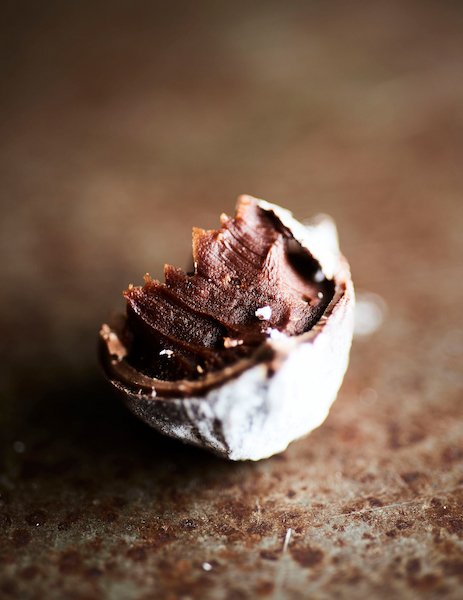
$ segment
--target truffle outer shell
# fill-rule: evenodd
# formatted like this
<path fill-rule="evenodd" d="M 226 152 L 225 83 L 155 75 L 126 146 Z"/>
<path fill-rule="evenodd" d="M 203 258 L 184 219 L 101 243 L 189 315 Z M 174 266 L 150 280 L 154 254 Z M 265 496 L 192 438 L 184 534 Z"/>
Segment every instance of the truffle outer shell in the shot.
<path fill-rule="evenodd" d="M 326 219 L 315 225 L 306 227 L 294 220 L 290 212 L 261 200 L 262 207 L 275 213 L 294 235 L 320 262 L 323 272 L 335 280 L 335 296 L 322 317 L 312 330 L 299 336 L 282 336 L 268 342 L 274 350 L 274 358 L 269 361 L 256 364 L 230 380 L 200 396 L 172 397 L 153 396 L 130 389 L 119 381 L 112 379 L 113 385 L 121 391 L 130 410 L 146 423 L 166 435 L 209 450 L 231 460 L 259 460 L 284 451 L 291 442 L 318 427 L 325 419 L 341 385 L 348 363 L 353 332 L 355 296 L 348 263 L 339 252 L 336 230 L 332 221 Z"/>

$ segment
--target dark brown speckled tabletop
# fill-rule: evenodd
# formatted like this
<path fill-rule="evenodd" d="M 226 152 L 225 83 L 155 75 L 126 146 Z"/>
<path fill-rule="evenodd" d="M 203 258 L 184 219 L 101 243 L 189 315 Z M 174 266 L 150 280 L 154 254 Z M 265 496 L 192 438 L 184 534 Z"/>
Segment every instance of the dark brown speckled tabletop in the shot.
<path fill-rule="evenodd" d="M 2 9 L 0 129 L 0 321 L 1 333 L 0 428 L 0 599 L 95 600 L 309 598 L 461 598 L 463 579 L 463 323 L 461 318 L 463 245 L 463 9 L 459 2 L 391 2 L 125 3 L 9 3 Z M 96 333 L 111 309 L 123 307 L 120 292 L 129 282 L 138 283 L 146 271 L 158 277 L 165 262 L 187 266 L 192 226 L 215 227 L 221 211 L 232 212 L 236 195 L 245 192 L 288 206 L 300 219 L 322 211 L 335 217 L 364 309 L 372 292 L 385 312 L 381 327 L 354 341 L 350 368 L 338 399 L 324 425 L 277 457 L 258 463 L 232 464 L 156 435 L 129 414 L 102 379 L 96 360 Z"/>

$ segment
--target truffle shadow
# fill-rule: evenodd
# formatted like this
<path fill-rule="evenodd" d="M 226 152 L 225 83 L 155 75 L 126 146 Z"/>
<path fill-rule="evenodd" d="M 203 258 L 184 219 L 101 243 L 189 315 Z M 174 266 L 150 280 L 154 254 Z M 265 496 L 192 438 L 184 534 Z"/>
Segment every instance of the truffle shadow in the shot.
<path fill-rule="evenodd" d="M 199 493 L 218 477 L 236 476 L 256 466 L 252 464 L 233 465 L 202 450 L 187 446 L 156 433 L 131 415 L 120 399 L 95 369 L 82 378 L 67 381 L 66 385 L 47 389 L 22 409 L 26 416 L 13 428 L 5 441 L 6 453 L 17 483 L 21 480 L 40 483 L 40 495 L 46 502 L 58 489 L 61 495 L 73 494 L 89 495 L 96 499 L 110 496 L 129 497 L 141 488 L 156 500 L 168 489 L 171 494 L 178 488 L 187 488 L 193 484 Z"/>

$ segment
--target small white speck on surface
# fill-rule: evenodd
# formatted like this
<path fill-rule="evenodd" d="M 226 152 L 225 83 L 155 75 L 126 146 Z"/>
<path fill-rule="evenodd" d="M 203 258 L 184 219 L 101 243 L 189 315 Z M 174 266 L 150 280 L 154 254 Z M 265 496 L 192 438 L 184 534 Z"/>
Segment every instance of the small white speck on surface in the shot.
<path fill-rule="evenodd" d="M 255 316 L 260 320 L 267 320 L 267 321 L 271 318 L 272 312 L 272 310 L 270 306 L 263 306 L 265 307 L 258 308 L 255 312 Z"/>
<path fill-rule="evenodd" d="M 155 398 L 157 394 L 155 388 L 152 388 L 151 393 L 151 397 L 154 398 Z"/>
<path fill-rule="evenodd" d="M 265 332 L 269 337 L 273 340 L 283 339 L 287 337 L 286 335 L 275 328 L 267 328 Z"/>
<path fill-rule="evenodd" d="M 282 551 L 284 554 L 287 550 L 291 539 L 292 533 L 292 529 L 290 528 L 288 528 L 286 532 Z"/>
<path fill-rule="evenodd" d="M 232 348 L 243 344 L 243 340 L 239 339 L 235 339 L 228 337 L 224 337 L 224 347 L 227 348 Z"/>
<path fill-rule="evenodd" d="M 175 353 L 172 350 L 168 349 L 164 349 L 159 352 L 159 355 L 161 356 L 165 355 L 169 358 Z"/>
<path fill-rule="evenodd" d="M 18 440 L 13 443 L 13 448 L 16 453 L 20 454 L 24 453 L 26 448 L 24 443 L 23 442 Z"/>
<path fill-rule="evenodd" d="M 198 365 L 197 364 L 196 369 L 200 374 L 204 373 L 204 369 L 200 366 L 202 365 Z"/>
<path fill-rule="evenodd" d="M 323 292 L 319 291 L 317 295 L 319 299 L 322 299 L 324 295 Z"/>
<path fill-rule="evenodd" d="M 212 570 L 213 569 L 212 565 L 208 562 L 203 562 L 202 564 L 202 568 L 203 570 L 208 572 Z"/>
<path fill-rule="evenodd" d="M 325 276 L 321 269 L 319 269 L 315 272 L 314 277 L 314 281 L 318 283 L 319 283 L 325 280 Z"/>

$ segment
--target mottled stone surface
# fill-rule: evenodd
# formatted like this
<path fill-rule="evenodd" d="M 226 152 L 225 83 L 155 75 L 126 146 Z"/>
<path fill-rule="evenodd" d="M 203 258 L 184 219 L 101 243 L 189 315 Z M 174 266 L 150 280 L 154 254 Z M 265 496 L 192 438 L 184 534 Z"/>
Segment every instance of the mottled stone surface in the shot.
<path fill-rule="evenodd" d="M 458 2 L 288 3 L 189 3 L 166 5 L 110 3 L 11 3 L 3 9 L 1 28 L 2 96 L 0 102 L 1 257 L 0 504 L 0 598 L 97 600 L 282 598 L 460 598 L 463 579 L 463 441 L 462 366 L 463 144 L 463 10 Z M 144 272 L 160 275 L 163 263 L 188 264 L 191 226 L 214 227 L 220 211 L 231 212 L 239 192 L 247 192 L 287 206 L 301 219 L 321 210 L 335 217 L 359 292 L 373 291 L 385 301 L 388 313 L 381 329 L 354 342 L 351 368 L 326 424 L 282 455 L 256 464 L 231 464 L 158 436 L 131 416 L 103 381 L 95 360 L 96 331 L 128 282 L 139 283 Z"/>

